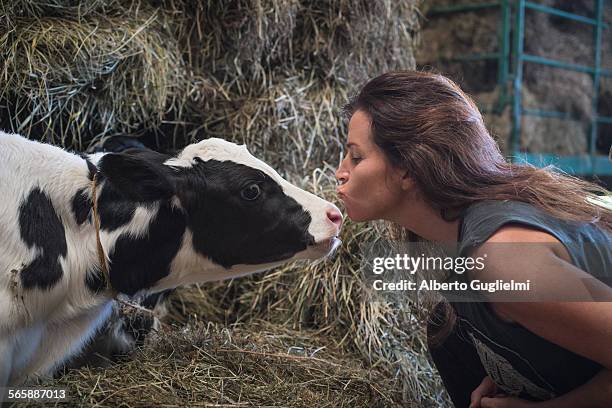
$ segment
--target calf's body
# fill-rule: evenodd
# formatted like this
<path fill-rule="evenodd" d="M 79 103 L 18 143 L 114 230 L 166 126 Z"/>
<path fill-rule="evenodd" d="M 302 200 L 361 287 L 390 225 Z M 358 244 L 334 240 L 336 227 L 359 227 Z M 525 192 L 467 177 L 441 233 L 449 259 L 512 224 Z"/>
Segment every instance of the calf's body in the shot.
<path fill-rule="evenodd" d="M 219 139 L 210 139 L 188 146 L 175 157 L 144 150 L 115 154 L 100 154 L 82 157 L 56 147 L 0 132 L 0 384 L 21 384 L 32 378 L 49 374 L 66 360 L 80 351 L 111 313 L 113 291 L 130 295 L 152 293 L 185 284 L 231 278 L 267 269 L 292 259 L 304 258 L 315 259 L 326 255 L 336 247 L 341 217 L 335 206 L 288 183 L 266 164 L 253 157 L 245 148 Z M 99 257 L 95 218 L 99 219 L 99 238 L 104 258 Z M 111 282 L 101 273 L 106 263 Z"/>

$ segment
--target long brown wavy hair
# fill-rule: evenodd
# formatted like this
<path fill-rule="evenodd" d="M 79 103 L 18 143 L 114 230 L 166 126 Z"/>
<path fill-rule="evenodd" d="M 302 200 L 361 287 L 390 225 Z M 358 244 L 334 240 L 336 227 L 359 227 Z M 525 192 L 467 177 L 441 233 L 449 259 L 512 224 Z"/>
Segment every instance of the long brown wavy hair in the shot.
<path fill-rule="evenodd" d="M 349 118 L 358 110 L 368 113 L 371 123 L 371 130 L 375 144 L 380 147 L 392 165 L 407 171 L 417 184 L 426 201 L 441 212 L 443 218 L 449 220 L 456 218 L 471 204 L 483 200 L 513 200 L 529 203 L 558 218 L 597 224 L 608 231 L 612 230 L 612 211 L 586 200 L 608 192 L 597 185 L 566 174 L 553 167 L 538 168 L 532 165 L 510 163 L 505 160 L 497 144 L 485 127 L 482 116 L 473 100 L 451 80 L 439 74 L 416 71 L 399 71 L 386 73 L 369 81 L 345 107 L 345 115 Z M 395 237 L 403 236 L 412 241 L 419 239 L 413 233 L 394 226 L 391 231 Z M 445 313 L 447 322 L 454 319 L 448 306 Z"/>

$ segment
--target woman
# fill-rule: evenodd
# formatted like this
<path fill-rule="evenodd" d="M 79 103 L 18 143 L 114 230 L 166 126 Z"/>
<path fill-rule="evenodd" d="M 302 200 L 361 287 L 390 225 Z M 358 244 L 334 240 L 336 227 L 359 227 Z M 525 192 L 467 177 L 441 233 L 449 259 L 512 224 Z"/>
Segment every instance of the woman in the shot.
<path fill-rule="evenodd" d="M 602 281 L 610 277 L 612 257 L 612 217 L 610 209 L 594 204 L 593 197 L 606 191 L 595 185 L 551 170 L 507 163 L 486 128 L 475 104 L 450 80 L 440 75 L 410 71 L 387 73 L 368 82 L 346 108 L 349 119 L 347 153 L 336 173 L 339 182 L 338 193 L 353 221 L 386 220 L 413 239 L 441 242 L 458 242 L 463 256 L 483 256 L 485 244 L 507 243 L 490 252 L 484 270 L 468 272 L 467 278 L 493 282 L 499 279 L 530 280 L 547 302 L 444 302 L 437 306 L 428 327 L 429 351 L 456 407 L 610 407 L 612 403 L 612 303 L 561 300 L 603 299 L 612 300 L 612 289 Z M 515 245 L 530 243 L 517 254 Z"/>

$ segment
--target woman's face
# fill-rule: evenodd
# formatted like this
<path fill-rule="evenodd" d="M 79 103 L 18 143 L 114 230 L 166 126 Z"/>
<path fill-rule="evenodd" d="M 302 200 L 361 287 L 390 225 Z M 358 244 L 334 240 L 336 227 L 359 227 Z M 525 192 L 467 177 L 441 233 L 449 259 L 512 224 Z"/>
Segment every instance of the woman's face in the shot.
<path fill-rule="evenodd" d="M 403 195 L 402 184 L 402 176 L 404 172 L 395 168 L 391 165 L 381 149 L 374 143 L 371 132 L 369 115 L 361 111 L 356 111 L 351 118 L 348 128 L 347 153 L 336 172 L 336 177 L 340 184 L 337 190 L 338 196 L 344 203 L 348 216 L 354 221 L 364 221 L 380 219 L 390 219 L 400 206 Z"/>

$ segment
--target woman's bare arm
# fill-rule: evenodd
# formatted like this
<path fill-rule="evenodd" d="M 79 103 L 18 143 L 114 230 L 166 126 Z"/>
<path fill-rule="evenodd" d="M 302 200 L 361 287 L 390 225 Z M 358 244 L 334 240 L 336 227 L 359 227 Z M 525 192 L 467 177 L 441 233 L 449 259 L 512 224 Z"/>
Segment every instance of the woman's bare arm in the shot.
<path fill-rule="evenodd" d="M 535 293 L 516 295 L 523 296 L 525 301 L 492 302 L 493 309 L 503 318 L 517 322 L 534 333 L 560 346 L 601 364 L 604 368 L 587 383 L 556 399 L 536 404 L 540 407 L 573 407 L 577 406 L 608 407 L 612 398 L 612 302 L 570 301 L 565 300 L 587 299 L 595 294 L 598 299 L 612 299 L 612 289 L 568 262 L 568 255 L 551 244 L 559 243 L 554 237 L 542 232 L 515 226 L 499 229 L 487 243 L 477 250 L 477 256 L 488 254 L 486 269 L 471 277 L 484 280 L 509 279 L 522 280 L 531 278 Z M 519 252 L 512 244 L 531 242 Z M 484 408 L 489 400 L 499 398 L 483 398 Z M 505 403 L 518 402 L 515 398 L 508 398 Z M 551 301 L 533 301 L 544 297 Z M 489 405 L 494 406 L 514 406 L 510 405 Z"/>

